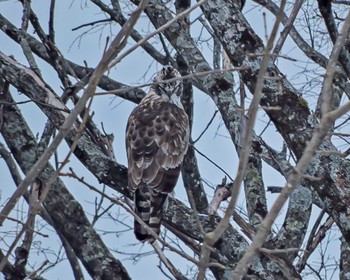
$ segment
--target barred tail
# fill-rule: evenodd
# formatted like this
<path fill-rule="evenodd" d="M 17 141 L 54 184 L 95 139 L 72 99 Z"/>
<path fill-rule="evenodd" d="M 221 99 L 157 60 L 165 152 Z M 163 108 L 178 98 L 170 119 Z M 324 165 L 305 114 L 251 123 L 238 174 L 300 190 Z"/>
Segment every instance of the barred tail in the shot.
<path fill-rule="evenodd" d="M 140 217 L 142 221 L 146 223 L 148 226 L 149 222 L 151 205 L 150 207 L 150 194 L 147 190 L 147 192 L 140 191 L 138 188 L 135 192 L 134 201 L 135 202 L 134 209 L 135 214 Z M 141 241 L 143 241 L 147 239 L 148 235 L 148 233 L 146 229 L 135 219 L 134 222 L 134 233 L 137 239 Z"/>
<path fill-rule="evenodd" d="M 168 194 L 157 193 L 151 195 L 149 191 L 144 192 L 137 189 L 135 192 L 135 212 L 141 219 L 144 222 L 157 234 L 161 233 L 160 232 L 161 220 L 163 209 L 164 201 L 165 203 Z M 147 240 L 152 241 L 154 239 L 140 223 L 135 219 L 134 222 L 134 233 L 137 239 L 143 242 Z"/>
<path fill-rule="evenodd" d="M 166 201 L 168 194 L 160 193 L 158 193 L 151 196 L 151 210 L 149 222 L 149 226 L 158 236 L 160 233 L 160 231 L 162 216 L 164 208 L 163 209 L 164 204 Z"/>

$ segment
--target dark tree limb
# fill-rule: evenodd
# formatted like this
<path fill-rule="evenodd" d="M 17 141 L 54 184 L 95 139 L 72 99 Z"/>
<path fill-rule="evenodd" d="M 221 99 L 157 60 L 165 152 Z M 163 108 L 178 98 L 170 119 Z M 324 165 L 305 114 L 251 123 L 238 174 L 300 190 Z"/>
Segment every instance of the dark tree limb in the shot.
<path fill-rule="evenodd" d="M 19 43 L 22 37 L 20 36 L 25 36 L 32 51 L 38 56 L 53 66 L 51 59 L 42 43 L 37 40 L 33 37 L 27 34 L 21 34 L 17 28 L 13 24 L 0 14 L 0 29 L 13 40 Z M 94 69 L 79 65 L 72 62 L 68 60 L 64 60 L 68 66 L 68 67 L 72 69 L 74 74 L 80 79 L 88 79 Z M 130 87 L 126 85 L 115 81 L 106 76 L 102 76 L 98 86 L 106 91 L 114 89 L 125 89 Z M 131 89 L 116 95 L 127 100 L 137 103 L 145 96 L 145 92 L 139 89 Z M 74 88 L 71 90 L 74 91 Z"/>
<path fill-rule="evenodd" d="M 189 201 L 190 201 L 191 207 L 200 213 L 205 213 L 208 209 L 208 200 L 203 186 L 198 164 L 193 145 L 189 145 L 188 150 L 183 162 L 182 171 L 182 176 Z M 189 118 L 190 130 L 190 143 L 193 143 L 192 137 L 193 115 L 193 88 L 192 81 L 189 79 L 183 81 L 183 89 L 185 94 L 183 96 L 182 101 L 185 110 Z M 177 56 L 176 59 L 178 69 L 183 76 L 190 74 L 191 70 L 181 56 Z M 190 7 L 190 1 L 176 1 L 175 4 L 177 15 Z M 189 15 L 183 18 L 182 25 L 188 34 L 190 34 L 190 24 Z"/>
<path fill-rule="evenodd" d="M 70 262 L 73 273 L 75 279 L 83 280 L 84 279 L 78 259 L 74 252 L 74 251 L 60 231 L 56 229 L 56 232 L 61 240 L 67 256 L 69 262 Z M 4 145 L 0 142 L 0 153 L 1 157 L 5 160 L 15 184 L 19 185 L 22 180 L 21 176 L 17 168 L 15 161 L 12 157 L 9 151 L 7 151 Z M 39 215 L 49 224 L 55 229 L 56 225 L 49 214 L 46 209 L 42 207 L 39 212 Z M 27 191 L 24 195 L 24 199 L 26 200 L 29 205 L 30 201 L 30 195 Z M 40 149 L 39 145 L 37 148 Z M 1 85 L 1 80 L 0 83 Z"/>
<path fill-rule="evenodd" d="M 258 227 L 261 222 L 268 212 L 267 208 L 267 204 L 266 197 L 262 175 L 262 166 L 260 141 L 253 141 L 251 150 L 249 156 L 247 168 L 246 173 L 244 180 L 244 187 L 246 199 L 247 211 L 250 223 L 254 228 Z"/>
<path fill-rule="evenodd" d="M 3 270 L 2 273 L 5 277 L 6 280 L 14 280 L 23 279 L 27 276 L 24 274 L 22 274 L 22 272 L 17 270 L 11 263 L 7 261 L 6 265 L 5 265 Z M 5 256 L 0 249 L 0 261 L 2 261 L 5 257 Z"/>
<path fill-rule="evenodd" d="M 312 203 L 314 203 L 320 207 L 324 207 L 317 196 L 310 191 L 309 186 L 307 182 L 303 182 L 303 184 L 299 185 L 289 199 L 288 207 L 284 222 L 278 233 L 268 242 L 272 243 L 268 246 L 279 248 L 301 248 L 307 231 L 311 215 L 311 211 Z M 261 144 L 263 159 L 266 162 L 280 173 L 287 180 L 293 169 L 290 163 L 286 158 L 285 146 L 281 153 L 274 150 L 261 140 L 262 146 Z M 287 254 L 290 262 L 292 263 L 298 252 L 288 252 Z"/>
<path fill-rule="evenodd" d="M 246 241 L 233 227 L 229 226 L 227 230 L 215 245 L 211 254 L 211 258 L 221 263 L 230 268 L 232 267 L 232 270 L 223 270 L 212 267 L 211 269 L 217 279 L 226 280 L 232 279 L 233 266 L 242 256 L 244 249 L 248 244 Z M 175 228 L 179 231 L 198 241 L 203 242 L 203 236 L 196 224 L 194 214 L 192 210 L 185 206 L 182 202 L 171 200 L 164 218 L 166 223 Z M 292 266 L 279 268 L 277 264 L 276 259 L 272 260 L 269 258 L 261 255 L 255 258 L 249 270 L 248 276 L 254 277 L 258 277 L 258 279 L 266 279 L 269 277 L 274 277 L 274 279 L 284 279 L 285 275 L 282 270 L 286 269 L 290 275 L 299 275 Z M 213 231 L 221 219 L 215 215 L 200 215 L 199 217 L 205 231 L 208 232 Z M 277 257 L 278 260 L 282 261 Z"/>
<path fill-rule="evenodd" d="M 333 219 L 330 217 L 328 217 L 327 221 L 322 225 L 319 227 L 317 231 L 316 232 L 317 227 L 315 227 L 315 231 L 312 230 L 312 234 L 309 239 L 306 246 L 306 250 L 297 264 L 297 267 L 298 271 L 302 271 L 307 264 L 307 262 L 312 253 L 315 251 L 318 246 L 326 236 L 327 231 L 330 229 L 333 224 Z"/>
<path fill-rule="evenodd" d="M 41 181 L 37 180 L 32 183 L 30 192 L 28 212 L 27 217 L 34 216 L 30 219 L 28 218 L 27 223 L 22 226 L 26 228 L 23 239 L 22 244 L 15 249 L 15 256 L 16 256 L 14 265 L 17 271 L 21 271 L 25 275 L 25 268 L 27 264 L 29 255 L 33 240 L 34 229 L 35 225 L 36 213 L 33 209 L 39 198 L 41 191 L 42 186 L 41 186 Z"/>
<path fill-rule="evenodd" d="M 339 33 L 338 30 L 333 14 L 332 10 L 331 1 L 318 0 L 319 8 L 320 11 L 323 18 L 330 37 L 333 44 L 335 43 Z M 338 61 L 342 66 L 345 72 L 347 73 L 348 77 L 350 77 L 350 53 L 349 53 L 344 46 L 340 52 Z"/>
<path fill-rule="evenodd" d="M 20 45 L 25 56 L 32 70 L 33 70 L 39 75 L 41 75 L 40 70 L 36 62 L 32 52 L 25 37 L 23 34 L 26 34 L 28 28 L 28 24 L 30 15 L 31 5 L 30 1 L 26 0 L 23 0 L 22 3 L 23 7 L 23 11 L 22 22 L 20 32 L 22 33 L 21 42 L 20 40 Z"/>
<path fill-rule="evenodd" d="M 248 56 L 247 53 L 262 53 L 264 49 L 262 41 L 251 28 L 243 16 L 239 11 L 239 7 L 234 3 L 209 0 L 203 7 L 204 12 L 215 32 L 221 34 L 220 39 L 231 61 L 236 67 L 245 64 L 251 65 L 250 69 L 241 73 L 246 86 L 253 92 L 255 87 L 256 80 L 251 78 L 257 76 L 257 71 L 260 70 L 253 65 L 259 65 L 261 58 L 258 56 Z M 293 151 L 297 158 L 300 158 L 307 142 L 310 138 L 318 122 L 314 122 L 306 102 L 300 96 L 296 90 L 285 78 L 281 83 L 275 80 L 268 80 L 263 91 L 264 97 L 261 102 L 261 105 L 267 106 L 274 106 L 282 108 L 278 112 L 270 110 L 266 111 L 272 121 L 285 140 L 289 148 Z M 309 175 L 317 177 L 323 178 L 321 182 L 310 181 L 309 184 L 315 189 L 322 200 L 331 202 L 327 206 L 327 212 L 332 216 L 342 232 L 345 239 L 350 243 L 350 222 L 347 218 L 349 212 L 348 207 L 350 199 L 347 191 L 343 190 L 347 184 L 347 180 L 343 175 L 347 173 L 345 170 L 350 167 L 350 163 L 342 158 L 324 155 L 316 155 L 317 160 L 314 160 L 308 170 Z M 268 74 L 276 76 L 284 76 L 274 64 L 269 65 Z M 333 144 L 327 138 L 319 149 L 326 150 L 336 150 Z M 218 8 L 225 4 L 229 13 L 221 14 L 222 9 Z M 278 94 L 282 88 L 283 94 Z M 338 174 L 335 179 L 333 174 Z M 218 12 L 213 15 L 213 11 Z M 344 182 L 340 186 L 339 182 Z"/>
<path fill-rule="evenodd" d="M 56 230 L 61 231 L 63 235 L 70 244 L 76 254 L 92 277 L 100 277 L 103 279 L 129 279 L 129 277 L 119 260 L 115 259 L 103 243 L 99 235 L 95 232 L 84 213 L 82 207 L 71 195 L 59 179 L 55 186 L 50 192 L 44 203 L 44 205 L 56 225 Z M 4 106 L 4 122 L 1 129 L 1 133 L 14 157 L 25 174 L 28 171 L 36 160 L 37 147 L 36 140 L 19 111 L 15 105 Z M 48 165 L 38 179 L 44 182 L 52 175 L 54 171 L 50 165 Z M 0 96 L 4 101 L 12 103 L 14 102 L 7 93 Z"/>
<path fill-rule="evenodd" d="M 335 43 L 336 39 L 338 35 L 338 29 L 335 20 L 333 16 L 332 7 L 331 1 L 319 0 L 318 1 L 319 11 L 320 11 L 323 18 L 325 22 L 326 27 L 330 36 L 332 42 Z"/>
<path fill-rule="evenodd" d="M 339 274 L 339 279 L 342 280 L 348 280 L 350 279 L 349 275 L 350 271 L 350 248 L 348 244 L 344 239 L 345 238 L 341 238 L 340 257 L 340 263 L 339 267 L 340 271 Z"/>
<path fill-rule="evenodd" d="M 310 220 L 312 207 L 312 197 L 311 193 L 308 188 L 302 186 L 298 186 L 295 191 L 291 195 L 289 201 L 288 208 L 284 222 L 282 226 L 277 235 L 270 240 L 266 246 L 268 247 L 272 244 L 271 248 L 281 249 L 296 248 L 301 248 L 303 242 L 306 235 Z M 287 252 L 279 254 L 293 264 L 294 259 L 298 256 L 298 251 L 290 252 L 286 251 Z"/>

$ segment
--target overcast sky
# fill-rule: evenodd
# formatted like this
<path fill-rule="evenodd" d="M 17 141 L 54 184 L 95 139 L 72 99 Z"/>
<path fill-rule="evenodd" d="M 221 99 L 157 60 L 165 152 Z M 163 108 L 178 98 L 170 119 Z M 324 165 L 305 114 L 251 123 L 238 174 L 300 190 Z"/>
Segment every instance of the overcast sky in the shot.
<path fill-rule="evenodd" d="M 88 28 L 71 31 L 74 27 L 105 17 L 93 4 L 82 1 L 57 1 L 56 6 L 56 43 L 66 58 L 81 65 L 86 61 L 90 67 L 95 67 L 102 55 L 106 37 L 110 36 L 110 32 L 117 34 L 120 26 L 114 25 L 94 34 L 89 34 L 77 39 Z M 135 104 L 108 96 L 94 98 L 93 110 L 95 123 L 101 128 L 101 121 L 107 133 L 113 133 L 115 137 L 114 146 L 117 162 L 126 165 L 126 156 L 124 142 L 125 127 L 128 116 Z M 233 146 L 220 117 L 216 117 L 213 123 L 196 147 L 214 161 L 218 163 L 233 178 L 236 174 L 238 160 Z M 150 81 L 154 74 L 162 66 L 154 64 L 148 55 L 142 49 L 138 49 L 108 73 L 111 78 L 132 86 Z M 116 235 L 115 231 L 127 229 L 122 225 L 113 223 L 107 217 L 102 219 L 97 223 L 96 228 L 110 233 L 102 236 L 108 246 L 113 249 L 126 252 L 144 252 L 152 250 L 149 245 L 140 246 L 134 238 L 132 231 Z M 135 279 L 144 279 L 145 275 L 152 275 L 154 279 L 166 279 L 155 265 L 158 261 L 157 257 L 152 256 L 144 257 L 137 263 L 126 259 L 130 256 L 120 254 L 116 254 L 126 267 L 130 275 Z M 216 109 L 211 99 L 195 89 L 195 107 L 193 135 L 194 140 L 203 131 Z M 87 214 L 91 219 L 94 209 L 95 194 L 85 189 L 82 185 L 71 179 L 63 178 L 67 187 L 86 210 Z M 27 118 L 34 132 L 40 136 L 46 121 L 44 115 L 31 104 L 20 106 L 23 113 Z M 20 27 L 22 14 L 21 4 L 16 0 L 0 1 L 0 12 L 13 23 Z M 212 187 L 221 182 L 224 174 L 205 159 L 198 155 L 202 176 L 208 183 Z M 262 10 L 258 9 L 249 0 L 244 11 L 250 23 L 260 35 L 264 37 Z M 1 198 L 0 204 L 4 204 L 14 190 L 14 185 L 11 180 L 6 166 L 0 160 L 0 178 L 6 178 L 0 181 Z M 19 62 L 27 65 L 19 45 L 12 43 L 6 35 L 0 32 L 0 50 L 8 55 L 14 55 Z M 55 90 L 59 96 L 62 92 L 55 72 L 49 66 L 38 59 L 38 63 L 45 79 Z M 47 26 L 49 10 L 49 1 L 32 0 L 32 8 L 37 14 L 43 27 L 47 30 Z M 60 269 L 55 268 L 43 275 L 48 279 L 71 279 L 72 275 L 67 261 L 57 265 Z M 264 175 L 265 185 L 282 186 L 284 182 L 282 176 L 264 164 Z M 73 157 L 67 168 L 73 166 L 79 176 L 84 176 L 87 181 L 100 188 L 97 180 Z M 59 239 L 50 228 L 41 229 L 51 236 L 47 239 L 41 239 L 41 246 L 56 250 L 60 244 Z M 269 142 L 276 149 L 282 149 L 282 139 L 275 133 L 275 129 L 271 126 L 264 135 L 273 134 Z M 289 61 L 279 60 L 277 65 L 291 78 L 298 69 L 293 69 Z M 284 54 L 295 57 L 299 55 L 293 44 L 289 40 L 283 50 Z M 176 197 L 187 202 L 181 179 L 174 193 Z M 264 113 L 260 111 L 258 120 L 256 124 L 256 132 L 259 134 L 265 126 Z M 37 266 L 47 257 L 51 262 L 55 257 L 49 254 L 45 256 L 39 252 L 37 256 L 38 261 Z M 62 143 L 59 149 L 62 159 L 67 151 L 66 144 Z M 179 258 L 174 262 L 180 267 L 185 268 L 187 263 Z M 22 95 L 17 95 L 16 91 L 12 89 L 13 94 L 17 100 L 27 99 Z M 269 207 L 277 196 L 268 193 Z M 150 26 L 140 24 L 136 27 L 140 30 L 147 30 Z M 132 218 L 126 215 L 122 220 L 131 225 Z M 116 205 L 112 210 L 116 218 L 120 210 Z M 18 207 L 18 215 L 21 216 L 20 211 L 24 206 L 23 201 Z M 14 229 L 14 224 L 8 222 L 5 226 Z M 191 17 L 192 21 L 198 15 L 199 9 Z M 272 29 L 272 23 L 268 19 L 268 29 Z M 244 206 L 242 195 L 238 205 Z M 134 45 L 133 41 L 129 39 L 129 46 Z M 211 196 L 213 191 L 208 187 L 208 192 Z M 209 47 L 206 54 L 211 57 Z M 191 30 L 195 33 L 201 30 Z M 110 205 L 106 201 L 105 206 Z"/>

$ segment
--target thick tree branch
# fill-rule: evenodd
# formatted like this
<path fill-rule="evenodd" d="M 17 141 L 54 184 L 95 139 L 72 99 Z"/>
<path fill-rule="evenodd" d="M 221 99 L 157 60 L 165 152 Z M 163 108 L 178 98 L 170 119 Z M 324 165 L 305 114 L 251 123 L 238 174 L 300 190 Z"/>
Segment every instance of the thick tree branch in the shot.
<path fill-rule="evenodd" d="M 293 151 L 297 158 L 301 158 L 305 146 L 311 137 L 316 125 L 316 121 L 312 116 L 306 103 L 288 81 L 285 79 L 280 82 L 273 79 L 264 85 L 264 95 L 261 104 L 265 106 L 277 106 L 281 108 L 278 112 L 267 110 L 266 112 L 274 123 L 277 129 L 281 133 L 289 148 Z M 257 36 L 240 13 L 236 12 L 234 4 L 224 3 L 231 6 L 227 9 L 233 13 L 225 16 L 210 16 L 209 20 L 215 32 L 223 34 L 220 38 L 225 49 L 233 64 L 237 66 L 243 63 L 251 65 L 251 70 L 242 72 L 243 79 L 248 88 L 252 91 L 255 89 L 256 81 L 250 77 L 257 77 L 258 69 L 259 57 L 253 56 L 247 56 L 247 53 L 262 52 L 263 46 L 261 39 Z M 334 170 L 342 170 L 350 164 L 343 158 L 320 155 L 320 160 L 314 161 L 308 170 L 308 173 L 313 176 L 327 178 L 319 182 L 310 182 L 311 186 L 316 189 L 321 199 L 332 202 L 328 207 L 327 212 L 331 214 L 341 230 L 345 238 L 350 242 L 350 228 L 349 223 L 346 219 L 340 218 L 348 215 L 348 200 L 347 193 L 339 190 L 345 186 L 339 186 L 336 180 L 333 180 L 331 174 L 336 174 L 340 172 Z M 268 73 L 273 73 L 274 76 L 283 76 L 275 65 L 269 64 Z M 335 147 L 327 139 L 320 148 L 322 149 L 335 150 Z M 213 3 L 209 1 L 208 3 L 215 6 L 225 5 L 219 1 Z M 226 17 L 226 20 L 218 20 Z M 283 94 L 278 94 L 281 90 Z"/>
<path fill-rule="evenodd" d="M 266 47 L 263 52 L 263 58 L 260 62 L 256 80 L 256 86 L 254 89 L 254 96 L 248 111 L 248 120 L 245 129 L 242 143 L 244 143 L 241 150 L 239 163 L 236 177 L 231 192 L 231 199 L 222 220 L 214 231 L 207 233 L 204 242 L 210 246 L 213 246 L 224 232 L 234 211 L 234 207 L 236 203 L 240 189 L 240 185 L 244 178 L 248 162 L 250 149 L 252 144 L 253 130 L 259 103 L 262 98 L 265 76 L 267 73 L 268 64 L 270 57 L 270 52 L 272 51 L 273 45 L 280 21 L 279 17 L 277 17 L 272 31 Z M 204 245 L 202 248 L 200 263 L 203 266 L 199 268 L 198 280 L 204 279 L 205 266 L 209 256 L 208 249 Z M 202 7 L 207 19 L 210 15 L 207 12 L 215 7 L 218 3 L 213 3 L 210 1 Z M 285 2 L 282 0 L 280 9 L 281 13 L 284 10 Z M 232 8 L 237 9 L 237 3 L 234 3 Z M 220 21 L 224 19 L 227 20 L 227 14 Z M 246 270 L 249 268 L 246 265 Z"/>
<path fill-rule="evenodd" d="M 190 201 L 191 207 L 200 213 L 205 213 L 208 209 L 208 202 L 206 193 L 204 188 L 199 170 L 198 163 L 195 153 L 194 145 L 189 145 L 188 150 L 183 161 L 182 172 L 182 176 L 189 201 Z M 190 130 L 190 143 L 193 143 L 192 137 L 193 117 L 194 104 L 193 95 L 193 85 L 192 80 L 188 79 L 183 81 L 183 96 L 182 101 L 185 110 L 189 118 Z M 182 76 L 189 75 L 191 71 L 190 67 L 184 62 L 182 56 L 177 56 L 176 59 L 178 69 Z M 190 8 L 190 1 L 187 0 L 183 1 L 176 1 L 175 4 L 177 14 L 179 14 L 189 8 Z M 189 15 L 188 15 L 182 19 L 182 25 L 188 34 L 190 34 L 190 22 Z"/>
<path fill-rule="evenodd" d="M 50 64 L 53 65 L 50 57 L 47 52 L 46 48 L 37 40 L 28 34 L 21 34 L 17 28 L 10 22 L 0 14 L 0 29 L 12 39 L 18 43 L 19 43 L 23 36 L 25 36 L 32 51 L 41 58 Z M 69 69 L 72 69 L 74 73 L 79 79 L 83 79 L 84 82 L 88 82 L 89 77 L 91 76 L 94 70 L 93 68 L 89 68 L 74 63 L 66 59 L 64 65 L 68 65 L 66 71 L 70 73 Z M 121 92 L 117 95 L 127 100 L 137 103 L 145 96 L 145 92 L 137 88 Z M 115 81 L 106 76 L 102 76 L 99 82 L 99 87 L 103 89 L 108 91 L 108 90 L 124 88 L 129 88 L 129 86 Z M 71 91 L 75 91 L 74 87 Z"/>
<path fill-rule="evenodd" d="M 318 0 L 319 5 L 319 9 L 323 18 L 330 37 L 332 42 L 335 44 L 336 41 L 339 33 L 338 30 L 337 25 L 334 18 L 331 3 L 331 1 Z M 340 50 L 338 62 L 343 68 L 346 73 L 347 73 L 348 77 L 350 77 L 350 54 L 345 48 L 345 43 L 344 45 Z"/>
<path fill-rule="evenodd" d="M 262 176 L 262 166 L 260 141 L 255 141 L 253 138 L 252 147 L 249 155 L 246 174 L 244 180 L 244 187 L 246 199 L 247 211 L 250 223 L 254 228 L 258 227 L 262 220 L 267 214 L 267 204 L 265 192 L 264 184 Z"/>
<path fill-rule="evenodd" d="M 350 267 L 350 248 L 347 242 L 346 242 L 343 237 L 341 240 L 340 257 L 340 265 L 339 279 L 342 280 L 347 280 L 349 279 Z"/>
<path fill-rule="evenodd" d="M 55 185 L 44 202 L 44 205 L 54 222 L 56 230 L 61 233 L 68 242 L 87 270 L 93 277 L 117 277 L 114 279 L 129 279 L 128 275 L 119 261 L 114 258 L 103 243 L 99 236 L 92 227 L 79 204 L 71 195 L 60 180 L 57 180 Z M 31 132 L 19 110 L 15 105 L 4 106 L 4 123 L 1 129 L 1 133 L 5 140 L 11 152 L 24 173 L 28 172 L 36 161 L 38 148 L 35 137 Z M 43 182 L 47 181 L 54 172 L 53 168 L 48 164 L 38 178 Z M 7 94 L 2 94 L 1 99 L 8 102 L 13 103 L 13 99 Z"/>
<path fill-rule="evenodd" d="M 3 216 L 0 217 L 6 217 L 14 206 L 18 199 L 23 194 L 25 189 L 41 171 L 45 166 L 50 157 L 61 141 L 70 131 L 75 119 L 82 110 L 87 102 L 92 96 L 95 90 L 99 80 L 103 73 L 107 68 L 108 64 L 121 50 L 124 46 L 130 33 L 130 30 L 136 22 L 145 6 L 147 5 L 148 1 L 143 1 L 133 15 L 129 19 L 115 39 L 114 39 L 109 48 L 104 54 L 103 58 L 93 73 L 86 90 L 73 110 L 66 118 L 57 135 L 53 140 L 49 147 L 42 154 L 39 159 L 29 171 L 27 175 L 18 187 L 14 194 L 6 205 L 2 211 Z M 11 74 L 8 76 L 4 68 L 6 68 L 3 63 L 5 61 L 9 62 L 17 70 L 26 72 L 26 68 L 22 66 L 3 54 L 1 54 L 1 60 L 2 60 L 0 72 L 6 80 L 13 83 L 17 82 Z M 36 78 L 34 74 L 27 70 L 28 76 L 34 78 Z M 10 71 L 11 68 L 5 69 Z"/>
<path fill-rule="evenodd" d="M 268 248 L 285 249 L 292 248 L 301 248 L 302 245 L 307 232 L 310 220 L 312 207 L 312 195 L 309 189 L 301 185 L 299 185 L 294 191 L 289 198 L 288 211 L 287 209 L 286 217 L 281 228 L 276 236 L 271 240 L 269 240 L 265 246 Z M 287 258 L 292 264 L 294 260 L 297 257 L 298 253 L 297 251 L 287 252 L 281 254 L 286 260 Z"/>

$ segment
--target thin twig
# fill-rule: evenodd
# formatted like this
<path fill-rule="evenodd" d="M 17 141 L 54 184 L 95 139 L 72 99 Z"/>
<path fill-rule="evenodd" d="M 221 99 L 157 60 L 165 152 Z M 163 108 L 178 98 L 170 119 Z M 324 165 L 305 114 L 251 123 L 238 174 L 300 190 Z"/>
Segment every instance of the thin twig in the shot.
<path fill-rule="evenodd" d="M 112 18 L 108 18 L 108 19 L 97 20 L 92 22 L 86 23 L 78 26 L 71 29 L 73 31 L 75 31 L 81 28 L 89 26 L 94 26 L 95 24 L 109 22 L 113 21 L 113 19 Z"/>
<path fill-rule="evenodd" d="M 193 147 L 198 154 L 199 154 L 206 159 L 216 167 L 220 170 L 232 181 L 234 181 L 232 177 L 222 168 L 212 160 L 204 154 L 198 150 L 194 145 Z"/>
<path fill-rule="evenodd" d="M 156 241 L 151 244 L 158 255 L 163 264 L 167 267 L 168 270 L 175 278 L 176 279 L 180 280 L 187 279 L 186 277 L 181 274 L 169 260 L 165 255 L 164 253 L 159 246 L 159 245 Z"/>
<path fill-rule="evenodd" d="M 304 254 L 300 259 L 296 266 L 297 267 L 299 272 L 300 272 L 304 269 L 306 262 L 306 261 L 310 254 L 307 253 L 316 235 L 316 232 L 326 212 L 326 208 L 324 207 L 321 211 L 312 228 L 308 239 L 305 247 L 306 249 L 305 253 Z"/>
<path fill-rule="evenodd" d="M 281 31 L 281 35 L 277 41 L 275 45 L 275 47 L 273 51 L 273 54 L 276 54 L 276 56 L 272 56 L 273 60 L 274 61 L 275 61 L 280 52 L 285 41 L 292 28 L 297 15 L 304 1 L 305 0 L 297 0 L 293 6 L 293 9 L 286 23 L 282 32 Z"/>
<path fill-rule="evenodd" d="M 25 225 L 25 223 L 17 219 L 13 218 L 9 216 L 7 216 L 6 219 L 20 224 L 23 226 Z M 28 229 L 30 230 L 34 233 L 39 235 L 45 238 L 48 238 L 49 236 L 49 235 L 41 233 L 42 232 L 37 231 L 32 228 Z"/>
<path fill-rule="evenodd" d="M 33 271 L 28 275 L 24 278 L 24 280 L 28 280 L 33 278 L 38 272 L 44 268 L 44 266 L 45 266 L 50 262 L 47 260 L 46 259 L 40 267 L 39 265 L 39 268 Z"/>
<path fill-rule="evenodd" d="M 84 179 L 77 176 L 77 175 L 71 168 L 71 173 L 60 173 L 60 176 L 66 176 L 74 178 L 92 190 L 111 201 L 111 202 L 120 206 L 129 213 L 140 223 L 155 240 L 157 240 L 170 250 L 178 254 L 184 258 L 194 263 L 194 264 L 198 264 L 198 261 L 194 258 L 193 258 L 181 251 L 172 246 L 159 237 L 138 215 L 134 213 L 128 205 L 117 198 L 113 198 L 103 192 L 102 192 L 90 184 L 84 181 Z"/>
<path fill-rule="evenodd" d="M 273 254 L 290 253 L 302 251 L 306 251 L 300 248 L 292 248 L 278 249 L 274 249 L 260 248 L 259 251 L 263 253 Z"/>
<path fill-rule="evenodd" d="M 204 229 L 198 215 L 198 211 L 196 210 L 196 206 L 193 195 L 192 190 L 189 189 L 187 192 L 191 207 L 193 210 L 196 222 L 201 233 L 204 235 L 205 233 Z"/>
<path fill-rule="evenodd" d="M 183 17 L 184 17 L 203 4 L 209 0 L 201 0 L 192 6 L 181 13 L 180 13 L 175 17 L 159 28 L 145 37 L 133 46 L 123 53 L 110 63 L 108 67 L 109 69 L 113 67 L 132 52 L 149 40 L 151 38 L 156 35 L 160 33 L 171 26 L 174 23 Z"/>
<path fill-rule="evenodd" d="M 198 141 L 200 140 L 200 139 L 208 129 L 214 120 L 216 116 L 219 111 L 217 110 L 216 109 L 212 117 L 204 129 L 197 138 L 197 139 L 193 141 L 193 145 L 194 144 Z"/>
<path fill-rule="evenodd" d="M 249 69 L 249 67 L 245 65 L 238 67 L 234 67 L 226 69 L 213 69 L 211 70 L 194 73 L 193 73 L 179 77 L 169 79 L 158 82 L 145 83 L 139 86 L 127 87 L 119 89 L 102 92 L 96 92 L 95 95 L 97 96 L 102 95 L 113 94 L 117 94 L 130 91 L 141 88 L 165 83 L 171 83 L 175 81 L 180 81 L 192 78 L 198 78 L 212 74 L 228 72 L 239 71 L 244 71 Z"/>

